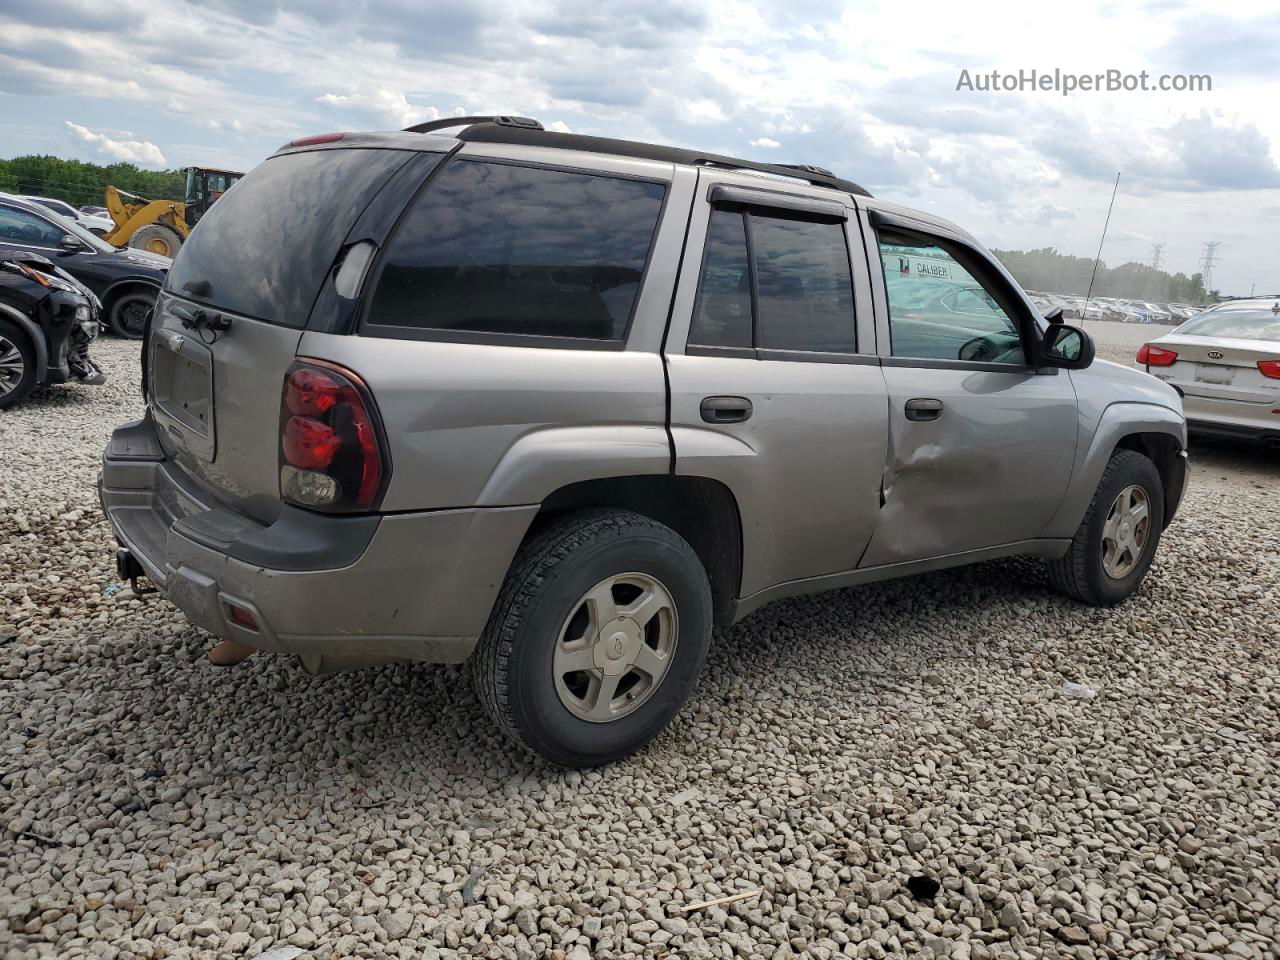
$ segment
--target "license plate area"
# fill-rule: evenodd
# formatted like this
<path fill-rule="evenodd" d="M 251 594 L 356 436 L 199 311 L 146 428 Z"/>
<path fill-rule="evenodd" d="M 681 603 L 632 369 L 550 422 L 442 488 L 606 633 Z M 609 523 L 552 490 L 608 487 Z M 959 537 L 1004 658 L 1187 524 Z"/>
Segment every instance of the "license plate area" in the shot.
<path fill-rule="evenodd" d="M 1236 371 L 1234 367 L 1224 365 L 1197 363 L 1194 370 L 1194 377 L 1197 382 L 1216 385 L 1231 385 L 1235 378 Z"/>
<path fill-rule="evenodd" d="M 193 338 L 167 330 L 160 330 L 154 340 L 152 363 L 152 397 L 155 409 L 167 423 L 167 434 L 190 452 L 208 460 L 213 459 L 215 435 L 212 372 L 212 355 L 206 346 Z"/>

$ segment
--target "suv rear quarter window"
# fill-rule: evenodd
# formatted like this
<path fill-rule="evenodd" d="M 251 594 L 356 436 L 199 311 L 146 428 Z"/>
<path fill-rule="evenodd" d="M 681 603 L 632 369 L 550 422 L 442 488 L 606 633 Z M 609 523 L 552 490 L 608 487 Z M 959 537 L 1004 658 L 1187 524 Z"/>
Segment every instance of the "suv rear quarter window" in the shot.
<path fill-rule="evenodd" d="M 664 184 L 598 174 L 462 158 L 448 163 L 410 206 L 387 248 L 365 324 L 375 332 L 434 331 L 446 338 L 493 335 L 562 338 L 590 341 L 620 341 L 625 337 L 666 193 Z"/>

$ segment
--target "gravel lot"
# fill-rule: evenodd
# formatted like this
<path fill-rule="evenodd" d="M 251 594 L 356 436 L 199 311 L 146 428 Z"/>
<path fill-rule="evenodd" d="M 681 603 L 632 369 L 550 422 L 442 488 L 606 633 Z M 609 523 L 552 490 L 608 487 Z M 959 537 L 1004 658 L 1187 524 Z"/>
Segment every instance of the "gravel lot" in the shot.
<path fill-rule="evenodd" d="M 1037 563 L 1018 560 L 773 605 L 718 637 L 696 700 L 655 746 L 629 761 L 587 774 L 550 769 L 515 751 L 488 727 L 461 668 L 418 665 L 314 679 L 289 660 L 260 656 L 227 671 L 206 664 L 207 638 L 161 600 L 102 594 L 113 579 L 112 545 L 91 487 L 111 425 L 138 414 L 135 345 L 107 339 L 95 348 L 112 384 L 49 389 L 0 421 L 0 751 L 0 957 L 244 957 L 291 945 L 311 957 L 834 957 L 1275 957 L 1280 946 L 1280 507 L 1280 456 L 1196 448 L 1197 480 L 1139 596 L 1115 610 L 1088 610 L 1047 593 Z M 744 891 L 755 895 L 730 905 L 683 911 L 689 904 Z M 907 892 L 915 876 L 941 884 L 933 898 Z M 1097 690 L 1085 700 L 1062 691 L 1066 680 Z"/>

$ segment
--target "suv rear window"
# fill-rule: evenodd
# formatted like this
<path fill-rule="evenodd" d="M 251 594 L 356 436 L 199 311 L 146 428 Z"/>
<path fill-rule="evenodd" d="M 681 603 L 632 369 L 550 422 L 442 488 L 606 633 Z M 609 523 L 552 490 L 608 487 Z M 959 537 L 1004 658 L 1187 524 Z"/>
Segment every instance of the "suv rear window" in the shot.
<path fill-rule="evenodd" d="M 350 228 L 386 180 L 412 154 L 402 151 L 363 149 L 326 149 L 271 157 L 232 187 L 211 206 L 181 248 L 170 271 L 166 288 L 184 297 L 208 303 L 228 311 L 299 329 L 306 324 L 310 310 Z"/>
<path fill-rule="evenodd" d="M 366 323 L 373 325 L 449 332 L 453 334 L 520 335 L 620 342 L 626 334 L 666 191 L 661 183 L 507 163 L 459 159 L 444 168 L 410 207 L 388 247 Z"/>

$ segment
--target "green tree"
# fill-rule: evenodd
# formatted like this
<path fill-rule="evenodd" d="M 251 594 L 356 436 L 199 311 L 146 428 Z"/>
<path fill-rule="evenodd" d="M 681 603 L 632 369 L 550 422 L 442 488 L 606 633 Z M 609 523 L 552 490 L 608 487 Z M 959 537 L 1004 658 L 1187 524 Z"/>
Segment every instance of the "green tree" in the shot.
<path fill-rule="evenodd" d="M 1197 304 L 1212 302 L 1214 297 L 1204 289 L 1201 274 L 1170 274 L 1140 263 L 1130 262 L 1113 268 L 1099 261 L 1092 293 L 1097 296 L 1139 300 L 1161 303 L 1179 302 Z M 1082 296 L 1088 292 L 1094 263 L 1091 259 L 1063 254 L 1051 247 L 1027 251 L 995 250 L 995 254 L 1024 288 L 1045 292 Z"/>
<path fill-rule="evenodd" d="M 105 165 L 75 160 L 66 160 L 52 156 L 27 155 L 0 161 L 0 192 L 36 195 L 62 200 L 76 207 L 92 204 L 103 205 L 106 187 L 112 185 L 127 192 L 153 199 L 183 200 L 186 176 L 179 170 L 143 170 L 127 162 Z"/>

